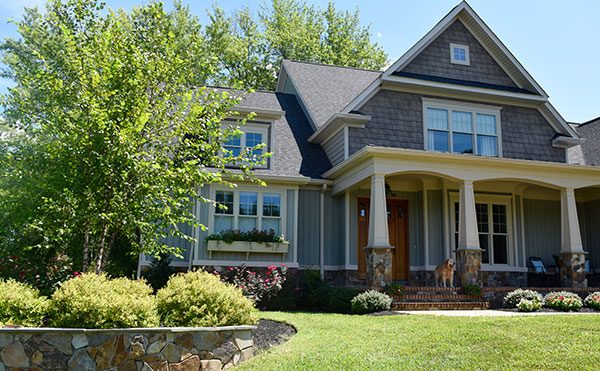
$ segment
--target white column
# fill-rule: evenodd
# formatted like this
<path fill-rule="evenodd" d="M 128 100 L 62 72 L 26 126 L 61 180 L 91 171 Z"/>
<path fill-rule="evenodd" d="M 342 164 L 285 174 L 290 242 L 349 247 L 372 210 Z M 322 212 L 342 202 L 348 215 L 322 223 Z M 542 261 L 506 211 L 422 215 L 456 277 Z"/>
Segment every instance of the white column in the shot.
<path fill-rule="evenodd" d="M 458 250 L 480 250 L 480 245 L 478 235 L 476 213 L 474 194 L 473 185 L 472 181 L 463 181 L 459 187 L 459 225 Z"/>
<path fill-rule="evenodd" d="M 565 189 L 561 189 L 561 225 L 562 237 L 561 252 L 578 253 L 584 253 L 581 238 L 577 210 L 576 200 L 573 188 L 567 188 Z"/>
<path fill-rule="evenodd" d="M 390 248 L 387 215 L 386 195 L 385 188 L 385 176 L 382 174 L 373 174 L 371 177 L 371 187 L 370 210 L 369 223 L 368 248 Z"/>

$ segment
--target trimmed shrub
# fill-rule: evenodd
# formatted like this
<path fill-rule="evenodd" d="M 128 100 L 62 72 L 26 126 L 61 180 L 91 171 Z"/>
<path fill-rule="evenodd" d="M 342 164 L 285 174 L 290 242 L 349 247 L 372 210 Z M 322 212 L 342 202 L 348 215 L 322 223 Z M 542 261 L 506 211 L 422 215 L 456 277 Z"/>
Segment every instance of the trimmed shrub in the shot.
<path fill-rule="evenodd" d="M 600 292 L 593 292 L 586 297 L 584 301 L 585 306 L 596 310 L 600 310 Z"/>
<path fill-rule="evenodd" d="M 7 324 L 20 325 L 26 327 L 37 327 L 41 326 L 48 307 L 48 303 L 47 299 L 41 296 L 39 291 L 26 284 L 11 279 L 6 281 L 0 280 L 0 328 Z"/>
<path fill-rule="evenodd" d="M 516 290 L 510 292 L 505 296 L 504 301 L 505 306 L 512 307 L 516 307 L 522 299 L 525 299 L 531 301 L 537 300 L 538 302 L 542 302 L 542 295 L 535 291 L 531 290 L 516 289 Z"/>
<path fill-rule="evenodd" d="M 560 292 L 552 292 L 544 296 L 544 306 L 553 309 L 563 311 L 576 311 L 583 307 L 582 299 L 576 294 L 571 292 L 562 291 Z"/>
<path fill-rule="evenodd" d="M 362 314 L 375 312 L 389 310 L 391 307 L 392 299 L 387 295 L 383 293 L 373 290 L 369 290 L 356 296 L 352 299 L 351 304 L 352 312 L 358 314 Z"/>
<path fill-rule="evenodd" d="M 132 280 L 125 278 L 110 279 L 106 274 L 87 273 L 63 283 L 52 295 L 49 312 L 52 326 L 57 327 L 90 328 L 100 328 L 104 329 L 113 328 L 151 327 L 159 325 L 155 302 L 152 296 L 152 288 L 143 280 Z"/>
<path fill-rule="evenodd" d="M 329 299 L 328 312 L 337 313 L 348 314 L 352 313 L 352 299 L 360 293 L 356 289 L 341 287 L 333 287 L 329 289 L 328 295 Z"/>
<path fill-rule="evenodd" d="M 516 306 L 519 312 L 531 312 L 540 310 L 542 308 L 542 304 L 539 300 L 535 299 L 530 300 L 525 298 L 522 298 Z"/>
<path fill-rule="evenodd" d="M 172 276 L 166 286 L 158 291 L 156 295 L 158 312 L 162 323 L 167 326 L 195 327 L 216 326 L 248 325 L 257 323 L 256 310 L 252 301 L 244 296 L 241 290 L 232 285 L 221 282 L 218 276 L 198 270 Z"/>

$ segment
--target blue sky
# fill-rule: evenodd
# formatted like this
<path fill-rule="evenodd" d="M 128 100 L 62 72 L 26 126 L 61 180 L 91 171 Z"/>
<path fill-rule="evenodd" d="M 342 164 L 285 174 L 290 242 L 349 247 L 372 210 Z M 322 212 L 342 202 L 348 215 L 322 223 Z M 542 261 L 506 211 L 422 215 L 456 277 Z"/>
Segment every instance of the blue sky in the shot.
<path fill-rule="evenodd" d="M 472 0 L 468 2 L 550 96 L 551 101 L 567 121 L 582 122 L 600 116 L 599 94 L 600 74 L 598 70 L 600 58 L 600 33 L 597 26 L 600 15 L 600 1 L 516 0 L 493 1 L 489 0 Z M 420 1 L 398 0 L 335 1 L 336 8 L 354 11 L 358 7 L 363 25 L 371 24 L 373 40 L 382 45 L 392 62 L 399 57 L 415 43 L 457 4 L 459 0 L 432 0 Z M 0 0 L 0 37 L 16 36 L 16 26 L 7 22 L 9 18 L 20 19 L 23 6 L 43 6 L 44 0 Z M 217 1 L 218 6 L 230 11 L 246 6 L 256 9 L 264 2 L 245 0 Z M 202 1 L 184 0 L 203 21 L 207 19 L 205 10 L 215 1 Z M 139 0 L 105 0 L 108 7 L 115 8 L 121 7 L 128 9 L 145 1 Z M 5 92 L 12 82 L 0 79 L 0 92 Z M 324 8 L 329 1 L 323 0 L 307 0 Z"/>

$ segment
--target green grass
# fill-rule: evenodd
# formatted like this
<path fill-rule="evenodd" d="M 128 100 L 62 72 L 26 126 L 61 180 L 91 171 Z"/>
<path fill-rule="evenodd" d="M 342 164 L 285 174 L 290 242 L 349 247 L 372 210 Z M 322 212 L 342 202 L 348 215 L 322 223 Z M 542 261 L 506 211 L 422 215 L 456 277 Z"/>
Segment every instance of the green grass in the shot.
<path fill-rule="evenodd" d="M 567 315 L 512 317 L 438 317 L 426 315 L 412 315 L 377 317 L 329 314 L 262 312 L 261 317 L 291 323 L 299 332 L 287 342 L 271 349 L 242 364 L 238 370 L 410 370 L 515 370 L 532 369 L 555 370 L 597 370 L 600 363 L 600 315 Z"/>

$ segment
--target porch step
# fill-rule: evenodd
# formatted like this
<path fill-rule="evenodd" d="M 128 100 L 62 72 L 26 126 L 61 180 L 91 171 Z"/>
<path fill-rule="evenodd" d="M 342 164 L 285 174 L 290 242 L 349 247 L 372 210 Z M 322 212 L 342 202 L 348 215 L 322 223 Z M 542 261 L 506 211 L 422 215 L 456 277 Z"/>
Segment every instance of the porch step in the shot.
<path fill-rule="evenodd" d="M 458 289 L 459 288 L 445 287 L 438 287 L 432 286 L 434 287 L 426 286 L 405 286 L 405 292 L 410 292 L 412 293 L 416 292 L 423 293 L 428 292 L 426 293 L 437 292 L 449 292 L 456 293 Z"/>
<path fill-rule="evenodd" d="M 402 296 L 393 296 L 392 298 L 400 301 L 409 302 L 439 302 L 450 301 L 454 302 L 459 301 L 478 301 L 482 299 L 476 296 L 466 295 L 454 293 L 425 293 L 419 292 L 417 293 L 412 293 L 406 294 Z"/>
<path fill-rule="evenodd" d="M 409 310 L 413 311 L 418 310 L 482 310 L 489 309 L 491 303 L 482 301 L 468 302 L 408 302 L 392 301 L 392 309 L 397 310 Z"/>

